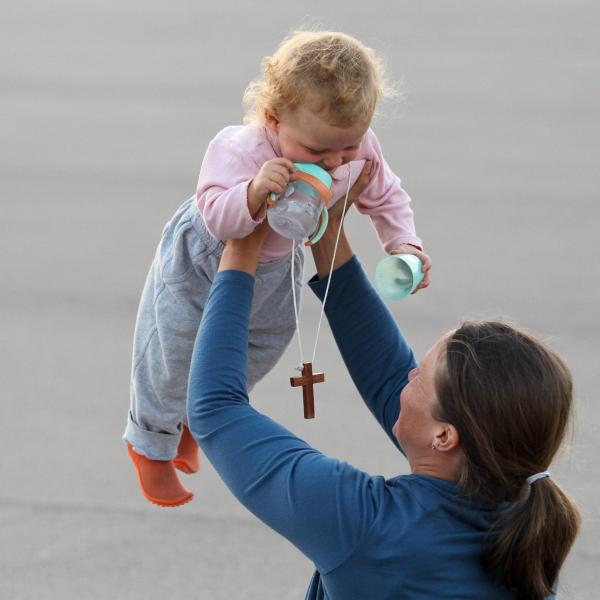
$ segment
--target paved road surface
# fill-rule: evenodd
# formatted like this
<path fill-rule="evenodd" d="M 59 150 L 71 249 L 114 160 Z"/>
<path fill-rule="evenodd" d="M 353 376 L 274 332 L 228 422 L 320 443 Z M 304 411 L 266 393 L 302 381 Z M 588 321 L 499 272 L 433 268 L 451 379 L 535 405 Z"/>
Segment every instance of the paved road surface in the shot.
<path fill-rule="evenodd" d="M 578 414 L 571 446 L 552 472 L 580 503 L 585 527 L 564 571 L 560 597 L 580 600 L 597 598 L 593 569 L 600 559 L 597 392 L 600 289 L 598 242 L 600 109 L 598 3 L 573 0 L 489 3 L 448 1 L 342 3 L 306 1 L 300 6 L 279 2 L 58 1 L 8 3 L 0 21 L 0 187 L 0 369 L 2 422 L 0 476 L 0 597 L 10 599 L 302 599 L 312 567 L 291 545 L 265 528 L 236 503 L 208 465 L 186 483 L 196 492 L 196 501 L 178 510 L 161 510 L 142 501 L 120 438 L 125 419 L 132 326 L 141 286 L 163 223 L 193 190 L 206 142 L 224 125 L 240 121 L 242 89 L 285 32 L 303 23 L 348 31 L 384 53 L 394 79 L 402 82 L 407 95 L 401 104 L 387 105 L 375 125 L 387 157 L 413 196 L 418 228 L 434 261 L 432 288 L 393 309 L 420 354 L 462 317 L 506 315 L 546 337 L 571 365 L 577 382 Z M 326 452 L 388 477 L 407 468 L 361 407 L 325 329 L 319 342 L 318 361 L 328 380 L 317 392 L 317 420 L 303 422 L 299 391 L 290 389 L 286 380 L 298 360 L 294 344 L 253 396 L 256 405 Z M 369 272 L 382 256 L 369 223 L 354 214 L 349 232 Z M 308 297 L 302 314 L 306 346 L 312 343 L 319 306 Z"/>

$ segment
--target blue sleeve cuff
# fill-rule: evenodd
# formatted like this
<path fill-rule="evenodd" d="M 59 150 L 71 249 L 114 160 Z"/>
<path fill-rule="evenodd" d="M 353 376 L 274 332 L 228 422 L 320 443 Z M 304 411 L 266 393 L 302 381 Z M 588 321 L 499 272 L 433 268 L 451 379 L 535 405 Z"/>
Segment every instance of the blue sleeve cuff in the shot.
<path fill-rule="evenodd" d="M 244 287 L 250 286 L 251 289 L 253 289 L 255 278 L 251 275 L 243 271 L 231 269 L 217 272 L 213 284 L 221 281 L 226 282 L 231 282 L 235 285 L 238 285 Z"/>

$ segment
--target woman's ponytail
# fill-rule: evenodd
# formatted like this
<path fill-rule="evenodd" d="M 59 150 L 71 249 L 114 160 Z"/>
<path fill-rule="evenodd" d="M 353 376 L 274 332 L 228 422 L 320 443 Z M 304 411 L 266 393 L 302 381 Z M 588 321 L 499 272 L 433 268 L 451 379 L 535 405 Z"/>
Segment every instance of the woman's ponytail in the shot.
<path fill-rule="evenodd" d="M 517 592 L 517 599 L 542 600 L 555 591 L 559 571 L 576 537 L 580 523 L 580 514 L 574 503 L 551 478 L 543 478 L 530 485 L 528 497 L 505 514 L 499 524 L 500 529 L 493 543 L 489 559 L 489 567 L 501 576 L 505 583 Z"/>

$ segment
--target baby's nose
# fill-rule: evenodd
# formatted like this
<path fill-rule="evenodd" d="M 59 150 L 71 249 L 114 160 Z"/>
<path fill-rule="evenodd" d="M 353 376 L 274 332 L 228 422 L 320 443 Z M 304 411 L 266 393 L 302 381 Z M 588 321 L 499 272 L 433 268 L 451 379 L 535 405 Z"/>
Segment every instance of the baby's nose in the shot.
<path fill-rule="evenodd" d="M 331 156 L 326 158 L 323 162 L 326 168 L 330 170 L 338 167 L 343 164 L 343 159 L 341 155 L 334 155 L 336 156 Z"/>

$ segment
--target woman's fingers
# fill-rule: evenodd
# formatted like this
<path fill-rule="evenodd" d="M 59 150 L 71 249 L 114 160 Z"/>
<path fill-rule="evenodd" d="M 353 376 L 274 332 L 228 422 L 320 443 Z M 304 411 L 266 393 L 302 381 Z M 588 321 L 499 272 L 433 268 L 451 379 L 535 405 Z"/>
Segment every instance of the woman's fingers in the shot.
<path fill-rule="evenodd" d="M 370 181 L 372 165 L 372 161 L 365 161 L 365 162 L 359 176 L 351 188 L 348 195 L 348 200 L 347 209 L 357 199 L 358 199 L 368 185 Z"/>
<path fill-rule="evenodd" d="M 360 196 L 369 183 L 371 177 L 372 161 L 365 161 L 363 167 L 359 176 L 349 191 L 345 211 L 346 213 L 352 205 Z M 344 202 L 341 198 L 336 203 L 329 211 L 330 218 L 334 218 L 343 216 L 342 212 L 344 208 Z"/>
<path fill-rule="evenodd" d="M 356 200 L 362 193 L 369 183 L 371 177 L 372 161 L 366 160 L 364 164 L 360 174 L 356 181 L 352 187 L 349 194 L 349 199 L 352 198 L 352 201 Z"/>

